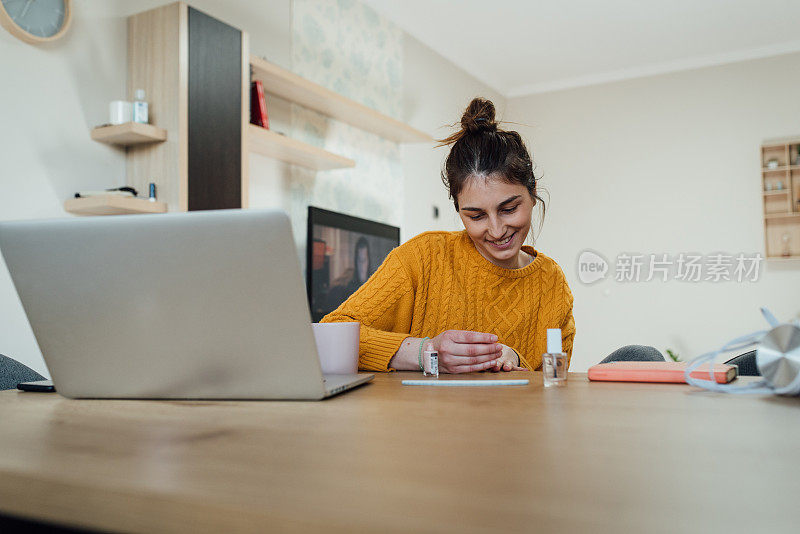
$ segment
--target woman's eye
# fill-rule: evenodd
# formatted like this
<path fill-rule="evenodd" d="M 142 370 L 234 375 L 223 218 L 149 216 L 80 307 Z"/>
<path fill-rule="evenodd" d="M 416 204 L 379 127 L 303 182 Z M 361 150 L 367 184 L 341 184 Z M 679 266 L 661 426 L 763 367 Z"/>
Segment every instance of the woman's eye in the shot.
<path fill-rule="evenodd" d="M 482 216 L 482 215 L 477 215 L 473 216 L 470 216 L 470 219 L 474 220 L 478 220 L 483 217 Z"/>
<path fill-rule="evenodd" d="M 507 208 L 500 210 L 504 213 L 512 213 L 516 210 L 518 206 L 513 206 L 515 207 Z"/>

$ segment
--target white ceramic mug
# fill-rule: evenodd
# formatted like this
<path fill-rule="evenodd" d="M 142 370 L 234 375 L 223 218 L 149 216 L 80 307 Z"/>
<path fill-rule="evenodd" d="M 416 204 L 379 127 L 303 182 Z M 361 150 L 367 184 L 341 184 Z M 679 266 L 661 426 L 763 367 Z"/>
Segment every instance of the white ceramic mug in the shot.
<path fill-rule="evenodd" d="M 333 323 L 313 323 L 312 326 L 316 342 L 318 353 L 323 374 L 356 374 L 358 370 L 358 356 L 360 336 L 360 322 L 335 322 Z"/>

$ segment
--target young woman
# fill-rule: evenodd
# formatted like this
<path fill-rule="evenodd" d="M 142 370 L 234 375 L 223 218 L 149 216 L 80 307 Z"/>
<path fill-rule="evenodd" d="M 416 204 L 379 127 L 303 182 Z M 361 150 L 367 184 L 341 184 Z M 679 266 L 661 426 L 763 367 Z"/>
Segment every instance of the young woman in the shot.
<path fill-rule="evenodd" d="M 471 102 L 461 118 L 461 130 L 440 143 L 452 146 L 441 175 L 466 230 L 458 232 L 425 232 L 394 249 L 370 279 L 334 311 L 323 318 L 323 322 L 358 321 L 361 325 L 359 368 L 372 371 L 419 370 L 421 350 L 430 342 L 439 353 L 439 372 L 457 373 L 481 371 L 538 370 L 546 345 L 546 329 L 561 328 L 563 351 L 571 358 L 575 326 L 572 312 L 573 298 L 561 269 L 552 259 L 523 243 L 530 232 L 534 207 L 539 205 L 544 215 L 544 204 L 538 193 L 530 155 L 519 133 L 498 128 L 493 103 L 478 97 Z"/>

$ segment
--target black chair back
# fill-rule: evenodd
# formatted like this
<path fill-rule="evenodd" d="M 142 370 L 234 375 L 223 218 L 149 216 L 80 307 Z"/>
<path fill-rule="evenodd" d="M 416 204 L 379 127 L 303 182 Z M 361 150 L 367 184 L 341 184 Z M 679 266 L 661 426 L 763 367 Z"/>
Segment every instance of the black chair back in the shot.
<path fill-rule="evenodd" d="M 738 376 L 761 376 L 756 363 L 756 351 L 753 350 L 737 356 L 725 362 L 727 364 L 738 366 Z"/>

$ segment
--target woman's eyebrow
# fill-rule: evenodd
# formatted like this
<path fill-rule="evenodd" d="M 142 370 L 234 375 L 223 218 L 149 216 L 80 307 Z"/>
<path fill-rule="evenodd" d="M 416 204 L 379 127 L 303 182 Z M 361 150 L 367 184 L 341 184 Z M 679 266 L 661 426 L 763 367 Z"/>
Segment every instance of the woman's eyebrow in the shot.
<path fill-rule="evenodd" d="M 502 208 L 505 205 L 521 197 L 521 195 L 515 195 L 505 200 L 498 204 L 498 208 Z M 459 210 L 466 211 L 484 211 L 483 209 L 474 207 L 463 207 Z"/>
<path fill-rule="evenodd" d="M 521 198 L 521 195 L 516 195 L 507 199 L 499 204 L 498 205 L 499 208 L 519 198 Z"/>

